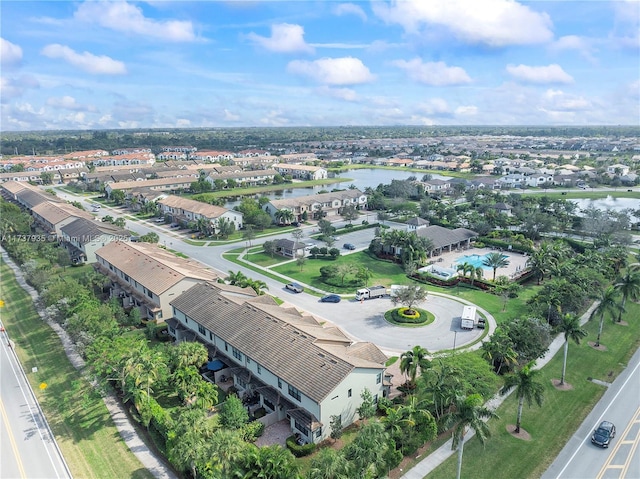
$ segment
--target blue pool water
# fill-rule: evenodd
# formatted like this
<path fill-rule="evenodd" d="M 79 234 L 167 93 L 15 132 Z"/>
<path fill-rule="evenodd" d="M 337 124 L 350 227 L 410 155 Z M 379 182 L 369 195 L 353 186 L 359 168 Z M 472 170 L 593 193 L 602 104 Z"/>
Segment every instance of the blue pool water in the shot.
<path fill-rule="evenodd" d="M 473 255 L 466 255 L 456 259 L 455 263 L 458 264 L 468 263 L 472 265 L 477 268 L 477 267 L 481 267 L 484 269 L 491 269 L 491 268 L 484 266 L 483 263 L 487 255 L 479 255 L 475 254 Z M 503 258 L 508 258 L 508 255 L 503 255 L 502 254 Z"/>

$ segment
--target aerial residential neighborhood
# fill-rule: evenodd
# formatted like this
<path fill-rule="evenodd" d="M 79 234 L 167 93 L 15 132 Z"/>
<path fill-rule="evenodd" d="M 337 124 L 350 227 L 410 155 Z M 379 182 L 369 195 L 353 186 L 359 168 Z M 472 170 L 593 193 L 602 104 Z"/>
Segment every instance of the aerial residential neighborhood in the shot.
<path fill-rule="evenodd" d="M 44 2 L 0 2 L 0 478 L 273 479 L 527 479 L 640 478 L 640 348 L 640 46 L 638 1 L 409 0 L 278 2 L 88 0 Z"/>

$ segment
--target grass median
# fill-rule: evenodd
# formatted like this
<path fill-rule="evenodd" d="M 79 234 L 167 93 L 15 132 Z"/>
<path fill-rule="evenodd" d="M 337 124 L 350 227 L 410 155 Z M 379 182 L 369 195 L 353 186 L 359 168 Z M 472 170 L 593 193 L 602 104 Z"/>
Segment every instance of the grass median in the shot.
<path fill-rule="evenodd" d="M 606 351 L 597 351 L 587 344 L 594 341 L 597 334 L 598 321 L 594 319 L 584 325 L 589 334 L 579 345 L 570 343 L 569 350 L 566 381 L 571 384 L 572 389 L 563 391 L 554 389 L 551 381 L 560 377 L 563 358 L 561 349 L 543 369 L 541 380 L 545 387 L 543 407 L 524 408 L 521 427 L 531 435 L 531 440 L 516 439 L 507 430 L 507 425 L 515 424 L 517 409 L 517 399 L 513 394 L 497 409 L 499 419 L 490 421 L 491 435 L 483 447 L 475 437 L 465 446 L 462 471 L 462 477 L 503 479 L 540 477 L 559 453 L 604 393 L 606 388 L 587 380 L 592 378 L 611 383 L 620 373 L 640 344 L 640 322 L 636 320 L 640 315 L 640 304 L 629 304 L 625 317 L 629 322 L 629 326 L 615 324 L 607 317 L 602 337 L 602 344 L 608 347 Z M 441 479 L 455 477 L 458 458 L 454 455 L 428 475 L 428 479 Z"/>
<path fill-rule="evenodd" d="M 29 296 L 18 284 L 11 270 L 4 262 L 0 262 L 0 298 L 6 303 L 2 310 L 3 323 L 15 344 L 17 354 L 71 471 L 74 477 L 110 479 L 116 477 L 143 479 L 154 477 L 130 451 L 120 436 L 101 397 L 72 365 L 67 358 L 59 338 L 53 330 L 40 319 Z M 38 367 L 37 373 L 31 372 L 33 367 Z M 39 388 L 43 383 L 47 385 L 45 389 Z"/>

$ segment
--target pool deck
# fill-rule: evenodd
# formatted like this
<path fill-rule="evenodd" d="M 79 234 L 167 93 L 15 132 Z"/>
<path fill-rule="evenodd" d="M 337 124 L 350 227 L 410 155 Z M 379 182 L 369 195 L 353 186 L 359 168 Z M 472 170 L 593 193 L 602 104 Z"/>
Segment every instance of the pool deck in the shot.
<path fill-rule="evenodd" d="M 483 256 L 489 253 L 499 251 L 498 249 L 492 248 L 471 248 L 467 250 L 448 252 L 432 258 L 437 266 L 445 268 L 456 269 L 457 265 L 456 261 L 465 256 L 472 256 L 474 255 Z M 496 272 L 496 277 L 502 276 L 506 276 L 510 278 L 517 276 L 526 268 L 526 263 L 529 257 L 520 253 L 502 250 L 501 253 L 508 257 L 509 265 L 503 268 L 499 268 Z M 485 272 L 484 277 L 491 280 L 493 273 L 491 269 L 484 268 Z"/>

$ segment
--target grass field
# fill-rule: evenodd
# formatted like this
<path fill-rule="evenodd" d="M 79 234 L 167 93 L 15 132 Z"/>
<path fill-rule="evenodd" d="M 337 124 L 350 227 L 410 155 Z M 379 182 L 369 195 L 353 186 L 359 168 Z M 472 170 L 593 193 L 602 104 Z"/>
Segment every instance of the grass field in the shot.
<path fill-rule="evenodd" d="M 153 477 L 129 450 L 119 435 L 101 398 L 68 360 L 58 337 L 50 327 L 40 319 L 29 296 L 18 285 L 9 267 L 3 261 L 0 265 L 0 297 L 5 303 L 2 313 L 3 321 L 9 334 L 16 344 L 16 352 L 26 372 L 37 366 L 39 372 L 26 374 L 43 409 L 62 452 L 74 477 L 83 478 L 131 478 L 140 479 Z M 38 387 L 43 382 L 48 386 L 43 391 Z"/>
<path fill-rule="evenodd" d="M 545 471 L 606 390 L 586 379 L 593 378 L 608 382 L 613 381 L 640 344 L 640 304 L 631 304 L 624 318 L 630 322 L 628 326 L 614 324 L 607 318 L 605 322 L 601 343 L 609 348 L 605 351 L 596 351 L 588 345 L 588 341 L 594 341 L 597 334 L 598 321 L 594 319 L 584 326 L 590 334 L 578 345 L 570 343 L 566 379 L 574 388 L 566 391 L 555 390 L 550 381 L 561 376 L 563 354 L 560 350 L 548 365 L 543 368 L 541 380 L 545 386 L 543 407 L 524 408 L 521 426 L 532 436 L 530 441 L 517 440 L 507 430 L 507 425 L 515 424 L 517 407 L 517 401 L 513 393 L 497 410 L 500 419 L 490 421 L 491 435 L 483 447 L 475 437 L 465 446 L 462 471 L 462 477 L 501 479 L 523 478 L 538 478 Z M 453 456 L 426 477 L 430 479 L 441 479 L 455 477 L 457 458 Z"/>

